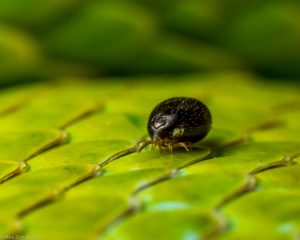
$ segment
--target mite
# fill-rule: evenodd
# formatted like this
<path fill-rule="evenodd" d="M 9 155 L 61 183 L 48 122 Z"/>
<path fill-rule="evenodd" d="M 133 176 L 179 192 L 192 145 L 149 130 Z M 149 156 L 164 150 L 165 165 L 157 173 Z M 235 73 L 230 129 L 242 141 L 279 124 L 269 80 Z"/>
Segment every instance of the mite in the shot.
<path fill-rule="evenodd" d="M 186 150 L 189 151 L 193 143 L 197 142 L 204 138 L 208 133 L 211 127 L 212 121 L 211 115 L 207 107 L 200 101 L 196 99 L 188 97 L 175 97 L 166 100 L 158 104 L 152 111 L 149 117 L 147 128 L 153 148 L 159 147 L 160 150 L 166 147 L 171 151 L 177 147 L 182 147 Z"/>

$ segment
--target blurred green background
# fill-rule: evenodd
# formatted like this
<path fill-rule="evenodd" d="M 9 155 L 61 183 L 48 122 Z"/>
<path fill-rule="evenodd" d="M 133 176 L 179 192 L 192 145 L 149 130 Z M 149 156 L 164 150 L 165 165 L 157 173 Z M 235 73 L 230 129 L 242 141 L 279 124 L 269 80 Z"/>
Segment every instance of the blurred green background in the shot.
<path fill-rule="evenodd" d="M 63 77 L 96 77 L 109 76 L 168 75 L 212 71 L 235 70 L 249 70 L 267 78 L 295 80 L 300 77 L 300 2 L 296 0 L 279 1 L 275 0 L 253 1 L 226 0 L 213 0 L 209 1 L 199 0 L 95 0 L 1 0 L 0 5 L 0 85 L 4 85 L 28 81 L 38 81 Z"/>

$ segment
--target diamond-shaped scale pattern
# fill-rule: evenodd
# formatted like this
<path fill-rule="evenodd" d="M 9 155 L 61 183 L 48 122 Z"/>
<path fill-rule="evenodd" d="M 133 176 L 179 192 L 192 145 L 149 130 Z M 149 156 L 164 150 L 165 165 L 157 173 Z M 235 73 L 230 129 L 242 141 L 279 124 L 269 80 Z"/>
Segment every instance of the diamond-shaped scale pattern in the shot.
<path fill-rule="evenodd" d="M 278 83 L 261 82 L 244 73 L 221 73 L 186 76 L 174 79 L 141 79 L 118 81 L 103 79 L 99 81 L 62 81 L 56 84 L 46 84 L 30 85 L 2 91 L 0 98 L 3 103 L 0 109 L 0 237 L 15 236 L 39 236 L 46 239 L 199 239 L 296 239 L 300 232 L 299 209 L 299 170 L 298 159 L 300 151 L 299 130 L 299 88 Z M 137 141 L 147 136 L 146 125 L 148 116 L 153 107 L 159 102 L 173 96 L 186 96 L 195 97 L 205 102 L 211 111 L 213 119 L 213 128 L 205 139 L 197 144 L 188 152 L 182 149 L 161 152 L 148 146 L 138 153 Z"/>

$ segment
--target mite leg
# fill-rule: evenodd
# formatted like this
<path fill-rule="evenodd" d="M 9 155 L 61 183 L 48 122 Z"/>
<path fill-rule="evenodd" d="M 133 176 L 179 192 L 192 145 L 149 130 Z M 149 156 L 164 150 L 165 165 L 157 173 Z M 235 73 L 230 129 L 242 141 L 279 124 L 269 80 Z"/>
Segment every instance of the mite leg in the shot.
<path fill-rule="evenodd" d="M 179 143 L 175 143 L 176 148 L 177 147 L 181 147 L 185 149 L 186 151 L 190 151 L 191 147 L 192 149 L 192 144 L 189 142 L 177 142 Z"/>

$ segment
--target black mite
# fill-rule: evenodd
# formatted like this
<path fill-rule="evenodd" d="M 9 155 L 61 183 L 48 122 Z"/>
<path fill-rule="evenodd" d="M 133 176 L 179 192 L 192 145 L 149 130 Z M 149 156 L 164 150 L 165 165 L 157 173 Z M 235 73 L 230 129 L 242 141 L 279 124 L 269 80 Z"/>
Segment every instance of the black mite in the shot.
<path fill-rule="evenodd" d="M 175 97 L 166 100 L 158 104 L 152 111 L 149 118 L 147 128 L 151 139 L 152 147 L 159 147 L 161 151 L 163 147 L 167 147 L 171 151 L 177 147 L 183 147 L 188 151 L 192 144 L 204 138 L 208 133 L 211 127 L 212 120 L 211 115 L 207 107 L 200 101 L 196 99 L 188 97 Z"/>

